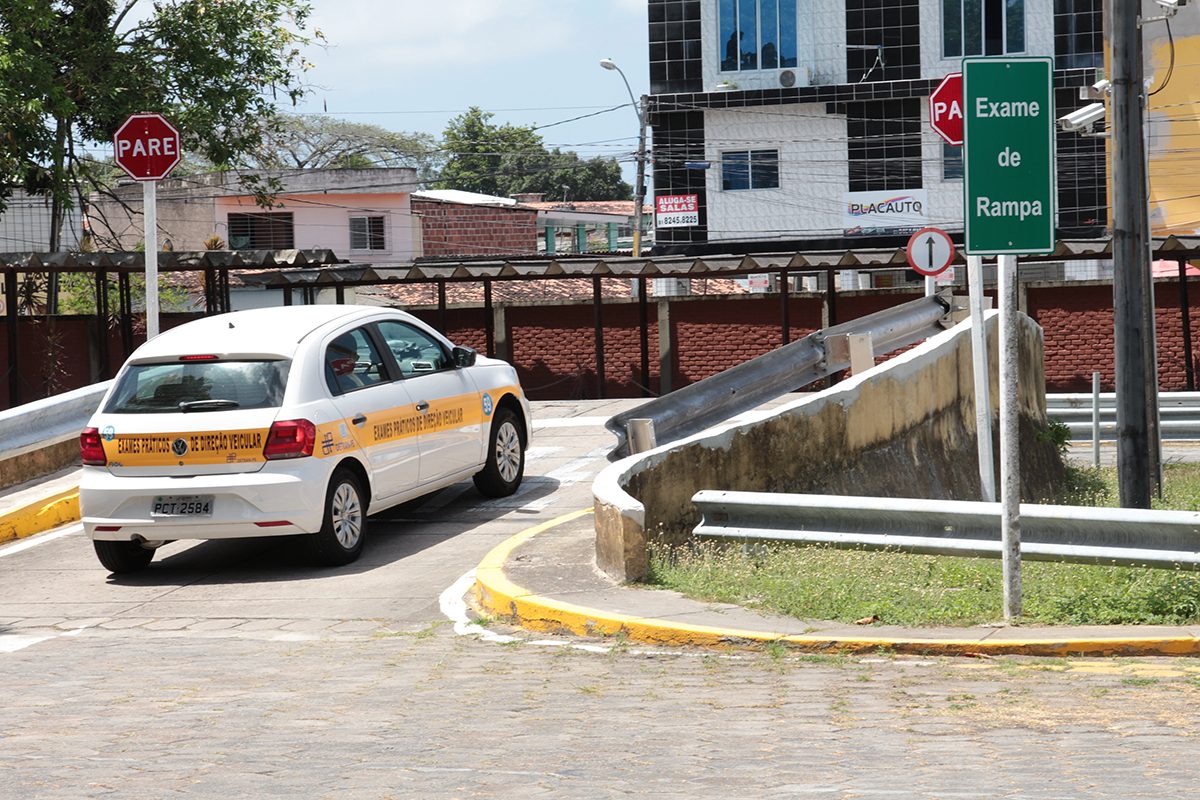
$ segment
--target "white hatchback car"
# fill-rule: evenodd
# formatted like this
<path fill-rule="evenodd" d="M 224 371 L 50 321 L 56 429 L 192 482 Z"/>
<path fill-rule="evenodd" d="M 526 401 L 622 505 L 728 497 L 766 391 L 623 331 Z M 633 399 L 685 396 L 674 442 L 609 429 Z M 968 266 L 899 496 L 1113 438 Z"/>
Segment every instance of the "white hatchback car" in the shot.
<path fill-rule="evenodd" d="M 196 320 L 168 331 L 138 348 L 123 366 L 81 437 L 83 472 L 80 489 L 81 519 L 102 564 L 116 574 L 146 568 L 158 546 L 173 540 L 305 534 L 319 561 L 345 565 L 360 556 L 368 515 L 471 477 L 482 494 L 495 497 L 510 495 L 520 486 L 531 428 L 529 406 L 512 366 L 457 346 L 413 316 L 396 310 L 344 305 L 319 305 L 242 311 Z"/>

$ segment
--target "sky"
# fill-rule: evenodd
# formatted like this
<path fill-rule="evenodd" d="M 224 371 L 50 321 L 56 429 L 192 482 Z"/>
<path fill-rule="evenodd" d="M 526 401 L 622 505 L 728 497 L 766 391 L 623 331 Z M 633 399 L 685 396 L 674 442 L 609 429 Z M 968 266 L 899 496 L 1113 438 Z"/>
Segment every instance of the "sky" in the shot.
<path fill-rule="evenodd" d="M 473 105 L 495 113 L 493 122 L 544 125 L 630 102 L 620 74 L 600 68 L 599 59 L 611 57 L 622 69 L 636 97 L 648 92 L 647 0 L 312 0 L 311 26 L 323 32 L 328 45 L 310 48 L 306 56 L 315 66 L 306 76 L 313 93 L 295 110 L 379 125 L 395 131 L 420 131 L 440 135 L 449 119 Z M 629 107 L 540 131 L 547 144 L 584 155 L 622 156 L 626 181 L 633 182 L 638 123 L 635 109 Z"/>

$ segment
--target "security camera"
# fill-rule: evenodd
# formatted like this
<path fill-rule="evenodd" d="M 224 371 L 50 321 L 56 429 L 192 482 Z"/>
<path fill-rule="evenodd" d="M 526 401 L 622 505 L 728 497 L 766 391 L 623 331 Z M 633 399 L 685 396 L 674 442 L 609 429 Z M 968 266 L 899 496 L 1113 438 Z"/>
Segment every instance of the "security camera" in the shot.
<path fill-rule="evenodd" d="M 1188 0 L 1156 0 L 1156 3 L 1163 8 L 1173 12 L 1187 5 Z"/>
<path fill-rule="evenodd" d="M 1071 132 L 1088 130 L 1096 123 L 1104 119 L 1106 113 L 1105 104 L 1097 102 L 1085 106 L 1058 119 L 1059 124 L 1062 130 Z"/>
<path fill-rule="evenodd" d="M 1111 94 L 1112 90 L 1112 85 L 1110 81 L 1106 79 L 1101 79 L 1087 87 L 1081 87 L 1080 92 L 1080 99 L 1102 100 Z"/>

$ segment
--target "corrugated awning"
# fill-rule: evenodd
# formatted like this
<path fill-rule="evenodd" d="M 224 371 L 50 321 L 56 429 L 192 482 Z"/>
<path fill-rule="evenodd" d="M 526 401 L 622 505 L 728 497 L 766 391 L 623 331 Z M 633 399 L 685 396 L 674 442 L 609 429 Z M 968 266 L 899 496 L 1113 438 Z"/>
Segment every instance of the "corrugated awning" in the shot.
<path fill-rule="evenodd" d="M 746 255 L 668 256 L 636 257 L 620 254 L 590 254 L 547 256 L 496 256 L 455 260 L 442 258 L 379 264 L 348 263 L 329 250 L 163 252 L 159 256 L 159 271 L 172 272 L 227 268 L 240 283 L 275 287 L 385 284 L 565 278 L 724 277 L 786 270 L 796 272 L 836 269 L 897 269 L 907 265 L 904 248 L 860 249 L 815 252 L 771 252 Z M 87 271 L 140 272 L 144 267 L 143 253 L 0 253 L 0 271 Z M 1111 239 L 1060 240 L 1052 254 L 1024 257 L 1023 261 L 1036 262 L 1111 258 Z M 1154 239 L 1155 258 L 1174 260 L 1200 258 L 1200 236 L 1172 236 Z M 966 263 L 961 253 L 955 263 Z"/>

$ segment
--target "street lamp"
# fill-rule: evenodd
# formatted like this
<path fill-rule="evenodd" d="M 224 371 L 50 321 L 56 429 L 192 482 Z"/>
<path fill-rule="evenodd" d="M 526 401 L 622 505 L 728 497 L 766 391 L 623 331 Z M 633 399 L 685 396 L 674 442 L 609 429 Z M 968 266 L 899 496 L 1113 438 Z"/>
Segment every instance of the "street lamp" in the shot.
<path fill-rule="evenodd" d="M 624 82 L 638 117 L 639 129 L 639 142 L 637 160 L 637 180 L 635 190 L 635 221 L 632 250 L 634 257 L 640 257 L 643 222 L 643 206 L 645 195 L 646 133 L 647 120 L 646 119 L 645 98 L 639 103 L 635 98 L 627 78 L 617 64 L 609 58 L 604 58 L 599 63 L 604 69 L 618 72 Z"/>

